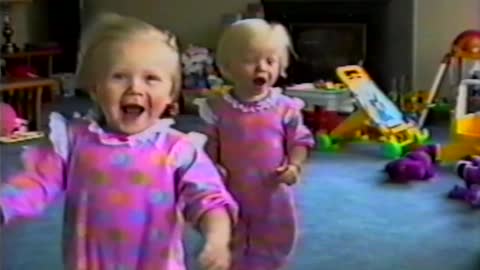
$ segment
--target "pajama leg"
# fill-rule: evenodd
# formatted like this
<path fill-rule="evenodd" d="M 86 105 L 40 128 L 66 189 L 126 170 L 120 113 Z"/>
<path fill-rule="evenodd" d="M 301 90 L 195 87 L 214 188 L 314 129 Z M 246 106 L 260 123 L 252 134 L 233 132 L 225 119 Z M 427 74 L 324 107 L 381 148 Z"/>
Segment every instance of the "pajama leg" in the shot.
<path fill-rule="evenodd" d="M 237 224 L 234 230 L 232 238 L 232 263 L 231 270 L 236 270 L 249 269 L 246 264 L 245 256 L 246 257 L 248 237 L 247 239 L 247 220 L 243 217 Z"/>
<path fill-rule="evenodd" d="M 293 201 L 291 194 L 285 190 L 271 197 L 263 211 L 254 211 L 249 213 L 249 219 L 244 229 L 238 236 L 244 240 L 237 242 L 242 244 L 234 248 L 234 255 L 241 254 L 244 256 L 239 256 L 235 258 L 232 270 L 277 270 L 282 269 L 285 265 L 294 248 L 297 234 L 297 225 Z"/>

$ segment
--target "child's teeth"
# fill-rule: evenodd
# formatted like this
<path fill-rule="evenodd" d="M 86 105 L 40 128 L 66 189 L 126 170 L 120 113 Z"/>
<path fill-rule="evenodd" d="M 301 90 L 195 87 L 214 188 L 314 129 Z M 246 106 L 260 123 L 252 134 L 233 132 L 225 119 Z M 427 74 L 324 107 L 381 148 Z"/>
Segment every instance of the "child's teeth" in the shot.
<path fill-rule="evenodd" d="M 143 112 L 143 108 L 142 108 L 138 106 L 126 106 L 122 108 L 125 113 L 132 114 L 141 114 Z"/>
<path fill-rule="evenodd" d="M 127 113 L 139 113 L 141 110 L 138 108 L 128 108 L 126 109 Z"/>

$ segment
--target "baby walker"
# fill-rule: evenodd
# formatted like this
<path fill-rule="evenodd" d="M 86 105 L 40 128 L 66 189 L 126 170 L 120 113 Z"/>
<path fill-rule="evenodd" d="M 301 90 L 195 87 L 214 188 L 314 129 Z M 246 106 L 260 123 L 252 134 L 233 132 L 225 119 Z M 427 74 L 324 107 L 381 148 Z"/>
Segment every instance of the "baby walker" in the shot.
<path fill-rule="evenodd" d="M 450 50 L 443 58 L 427 96 L 422 101 L 423 104 L 418 121 L 418 126 L 423 127 L 427 118 L 429 110 L 436 105 L 434 101 L 437 95 L 442 81 L 448 69 L 452 67 L 455 63 L 457 66 L 457 77 L 458 81 L 454 84 L 457 84 L 463 77 L 463 64 L 467 61 L 480 61 L 480 30 L 468 30 L 459 34 L 454 40 Z"/>
<path fill-rule="evenodd" d="M 470 171 L 480 172 L 480 160 L 477 155 L 480 155 L 480 114 L 478 111 L 473 113 L 468 113 L 468 107 L 467 103 L 470 96 L 468 91 L 476 86 L 480 88 L 480 78 L 478 79 L 465 79 L 460 83 L 458 92 L 457 101 L 454 118 L 452 122 L 453 138 L 450 144 L 441 147 L 440 152 L 440 160 L 445 163 L 457 162 L 457 173 L 463 180 L 465 186 L 457 185 L 448 194 L 449 198 L 465 201 L 473 207 L 480 208 L 480 178 L 478 174 L 464 173 L 469 166 Z"/>
<path fill-rule="evenodd" d="M 462 63 L 468 60 L 473 61 L 474 65 L 470 73 L 471 77 L 461 80 L 458 86 L 455 108 L 452 121 L 452 136 L 451 143 L 441 147 L 440 160 L 445 163 L 450 163 L 455 162 L 470 155 L 476 155 L 480 154 L 480 115 L 479 108 L 472 108 L 472 101 L 480 100 L 479 93 L 475 93 L 475 91 L 479 92 L 480 86 L 480 68 L 478 64 L 480 64 L 480 31 L 470 30 L 462 33 L 457 37 L 453 43 L 451 52 L 447 54 L 448 59 L 456 59 L 458 63 L 459 76 L 463 76 Z M 438 76 L 443 76 L 443 70 L 447 68 L 452 60 L 448 60 L 443 62 Z M 432 97 L 436 94 L 436 87 L 430 92 Z M 424 110 L 424 114 L 428 113 Z"/>
<path fill-rule="evenodd" d="M 430 136 L 426 130 L 420 130 L 414 122 L 407 120 L 403 114 L 396 106 L 378 87 L 362 67 L 354 65 L 337 68 L 337 74 L 342 81 L 347 85 L 356 100 L 359 109 L 328 134 L 322 134 L 317 137 L 318 145 L 320 149 L 329 149 L 336 148 L 340 142 L 352 141 L 352 140 L 375 141 L 382 143 L 384 150 L 384 155 L 389 158 L 398 158 L 408 151 L 416 148 L 424 144 Z"/>
<path fill-rule="evenodd" d="M 452 121 L 452 141 L 448 144 L 441 147 L 439 159 L 444 163 L 450 163 L 458 161 L 470 155 L 480 155 L 480 112 L 468 113 L 468 101 L 470 96 L 469 90 L 475 86 L 480 87 L 480 79 L 463 79 L 458 88 L 455 112 Z"/>

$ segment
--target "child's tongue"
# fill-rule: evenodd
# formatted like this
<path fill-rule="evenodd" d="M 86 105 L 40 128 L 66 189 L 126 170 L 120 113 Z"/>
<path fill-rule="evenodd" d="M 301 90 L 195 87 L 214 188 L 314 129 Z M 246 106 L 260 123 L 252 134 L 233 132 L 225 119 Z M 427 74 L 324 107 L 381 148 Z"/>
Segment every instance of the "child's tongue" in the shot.
<path fill-rule="evenodd" d="M 258 77 L 254 79 L 253 82 L 257 87 L 261 87 L 265 85 L 266 83 L 266 79 L 261 77 Z"/>
<path fill-rule="evenodd" d="M 138 117 L 144 112 L 144 108 L 138 105 L 126 105 L 121 107 L 125 117 L 130 120 L 136 119 Z"/>

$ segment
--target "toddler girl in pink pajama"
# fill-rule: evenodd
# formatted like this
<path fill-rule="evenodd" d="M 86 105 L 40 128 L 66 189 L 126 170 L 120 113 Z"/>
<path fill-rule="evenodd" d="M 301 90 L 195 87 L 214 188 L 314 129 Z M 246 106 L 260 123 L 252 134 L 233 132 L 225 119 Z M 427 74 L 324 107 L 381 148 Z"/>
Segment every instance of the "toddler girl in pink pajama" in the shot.
<path fill-rule="evenodd" d="M 203 151 L 186 135 L 171 128 L 172 120 L 158 119 L 179 89 L 180 66 L 177 46 L 174 38 L 150 25 L 135 19 L 113 15 L 104 15 L 84 36 L 81 45 L 78 73 L 79 81 L 97 104 L 102 117 L 95 120 L 67 120 L 54 112 L 50 119 L 50 147 L 32 148 L 24 154 L 25 170 L 12 178 L 0 187 L 0 204 L 2 223 L 7 224 L 19 218 L 38 216 L 61 193 L 66 194 L 66 211 L 64 239 L 65 270 L 185 270 L 182 240 L 184 218 L 199 227 L 207 238 L 199 261 L 206 270 L 228 270 L 230 262 L 230 243 L 231 227 L 237 216 L 237 206 L 227 191 L 215 166 Z"/>
<path fill-rule="evenodd" d="M 207 151 L 211 157 L 225 173 L 227 187 L 240 205 L 240 219 L 233 236 L 232 270 L 275 270 L 284 267 L 294 247 L 297 231 L 295 208 L 290 186 L 298 181 L 300 171 L 308 150 L 314 143 L 312 135 L 304 125 L 301 115 L 303 104 L 300 100 L 287 97 L 272 87 L 280 75 L 284 75 L 287 67 L 290 39 L 287 32 L 281 25 L 268 23 L 259 19 L 248 19 L 236 23 L 227 28 L 220 40 L 217 49 L 217 60 L 220 69 L 225 76 L 234 83 L 234 88 L 226 94 L 197 100 L 200 115 L 206 123 L 208 136 Z"/>

